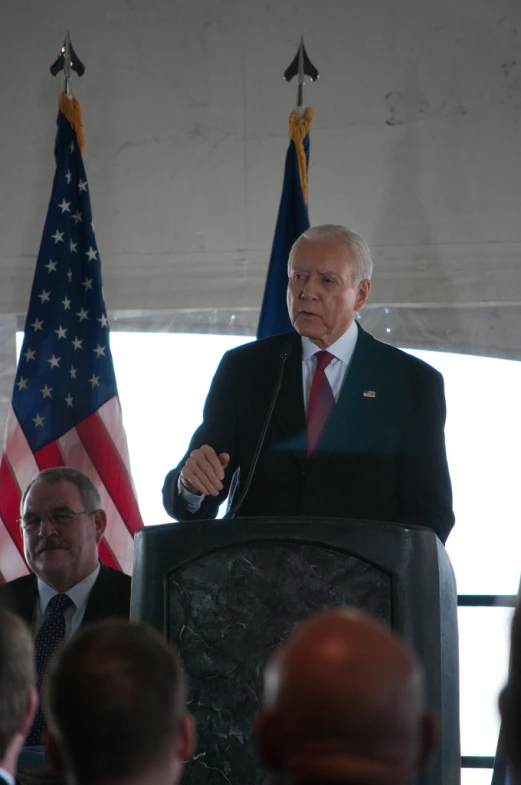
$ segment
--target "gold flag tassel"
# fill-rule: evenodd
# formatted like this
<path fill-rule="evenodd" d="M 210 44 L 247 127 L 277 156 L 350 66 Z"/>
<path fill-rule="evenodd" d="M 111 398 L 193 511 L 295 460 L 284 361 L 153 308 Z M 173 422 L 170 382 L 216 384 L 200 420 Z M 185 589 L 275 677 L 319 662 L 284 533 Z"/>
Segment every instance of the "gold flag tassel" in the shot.
<path fill-rule="evenodd" d="M 75 132 L 80 151 L 83 155 L 85 145 L 85 141 L 82 116 L 81 108 L 78 100 L 74 97 L 66 95 L 66 93 L 61 93 L 58 100 L 60 110 L 67 120 Z"/>
<path fill-rule="evenodd" d="M 306 107 L 302 115 L 297 110 L 293 110 L 290 115 L 289 122 L 289 136 L 295 145 L 298 163 L 301 186 L 305 203 L 307 204 L 308 200 L 308 186 L 306 157 L 304 147 L 304 141 L 311 127 L 314 117 L 314 112 L 310 107 Z"/>

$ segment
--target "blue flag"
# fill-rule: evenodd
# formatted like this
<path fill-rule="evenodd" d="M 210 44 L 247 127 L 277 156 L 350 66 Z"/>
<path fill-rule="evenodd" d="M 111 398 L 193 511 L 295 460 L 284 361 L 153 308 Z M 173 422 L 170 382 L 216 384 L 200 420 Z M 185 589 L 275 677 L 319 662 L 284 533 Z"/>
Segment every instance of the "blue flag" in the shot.
<path fill-rule="evenodd" d="M 303 145 L 299 138 L 296 143 L 293 137 L 290 142 L 286 157 L 283 187 L 261 311 L 256 338 L 263 338 L 292 331 L 292 327 L 287 310 L 286 297 L 288 277 L 287 272 L 288 257 L 292 246 L 301 234 L 309 228 L 308 208 L 303 190 L 299 165 L 297 145 Z M 309 160 L 309 136 L 306 132 L 303 143 L 306 165 L 306 173 Z"/>

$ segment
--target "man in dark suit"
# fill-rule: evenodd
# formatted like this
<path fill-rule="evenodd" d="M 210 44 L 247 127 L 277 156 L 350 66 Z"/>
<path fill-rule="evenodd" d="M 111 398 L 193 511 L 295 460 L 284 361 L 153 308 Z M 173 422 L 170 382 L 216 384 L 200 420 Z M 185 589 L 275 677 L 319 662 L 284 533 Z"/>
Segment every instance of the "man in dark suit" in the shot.
<path fill-rule="evenodd" d="M 34 648 L 30 633 L 26 625 L 17 616 L 0 607 L 0 785 L 15 785 L 15 774 L 19 755 L 33 720 L 38 701 L 35 683 Z"/>
<path fill-rule="evenodd" d="M 0 586 L 0 604 L 6 605 L 29 624 L 35 638 L 38 689 L 41 690 L 44 671 L 54 649 L 61 640 L 66 639 L 82 624 L 111 616 L 129 617 L 131 580 L 129 576 L 100 564 L 98 558 L 98 545 L 106 528 L 106 518 L 97 489 L 87 476 L 69 467 L 63 467 L 41 471 L 26 489 L 22 498 L 22 512 L 21 523 L 26 561 L 34 574 L 19 578 Z M 39 745 L 43 730 L 43 715 L 39 710 L 28 741 L 29 745 Z"/>
<path fill-rule="evenodd" d="M 262 340 L 225 353 L 217 371 L 205 404 L 203 420 L 179 466 L 167 475 L 162 493 L 167 512 L 180 520 L 214 517 L 228 493 L 233 474 L 240 469 L 236 500 L 244 486 L 281 365 L 280 354 L 290 347 L 279 396 L 251 486 L 240 510 L 243 516 L 296 515 L 368 519 L 429 526 L 445 542 L 454 522 L 451 487 L 445 451 L 444 428 L 446 411 L 442 376 L 429 365 L 371 337 L 353 319 L 368 299 L 373 264 L 368 246 L 360 236 L 341 226 L 325 225 L 309 229 L 293 246 L 288 265 L 288 307 L 295 333 Z"/>
<path fill-rule="evenodd" d="M 270 659 L 264 673 L 264 687 L 261 708 L 254 718 L 253 726 L 262 758 L 274 774 L 276 783 L 304 784 L 331 783 L 342 785 L 406 785 L 428 759 L 436 744 L 438 727 L 436 717 L 426 710 L 422 670 L 415 655 L 403 642 L 379 622 L 354 609 L 335 608 L 318 613 L 301 623 Z"/>

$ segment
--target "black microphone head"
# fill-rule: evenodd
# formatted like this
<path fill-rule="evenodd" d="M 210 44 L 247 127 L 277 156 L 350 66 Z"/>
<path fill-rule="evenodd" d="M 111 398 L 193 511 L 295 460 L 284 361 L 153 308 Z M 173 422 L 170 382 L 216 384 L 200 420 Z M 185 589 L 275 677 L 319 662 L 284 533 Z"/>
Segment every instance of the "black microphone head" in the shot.
<path fill-rule="evenodd" d="M 290 343 L 287 341 L 282 344 L 282 345 L 280 349 L 279 355 L 282 360 L 282 358 L 286 359 L 290 356 L 292 351 L 292 347 Z"/>

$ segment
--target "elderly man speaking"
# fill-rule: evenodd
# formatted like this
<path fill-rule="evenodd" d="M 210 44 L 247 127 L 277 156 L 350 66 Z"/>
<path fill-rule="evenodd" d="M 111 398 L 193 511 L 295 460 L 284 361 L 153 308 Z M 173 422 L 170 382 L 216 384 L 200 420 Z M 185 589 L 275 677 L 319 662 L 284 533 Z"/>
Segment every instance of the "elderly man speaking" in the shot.
<path fill-rule="evenodd" d="M 45 669 L 59 643 L 70 636 L 82 623 L 112 616 L 129 617 L 131 578 L 126 575 L 103 565 L 98 560 L 98 544 L 105 530 L 106 518 L 97 489 L 87 476 L 71 468 L 65 467 L 41 471 L 28 486 L 23 494 L 21 523 L 26 561 L 34 574 L 19 578 L 0 586 L 0 602 L 6 605 L 30 625 L 35 639 L 37 686 L 41 690 Z M 40 707 L 28 740 L 28 745 L 40 745 L 44 726 L 43 714 Z"/>
<path fill-rule="evenodd" d="M 375 520 L 430 526 L 444 543 L 453 525 L 452 495 L 445 448 L 444 429 L 446 410 L 442 376 L 429 365 L 371 337 L 355 322 L 355 314 L 365 305 L 371 288 L 372 260 L 368 246 L 359 235 L 342 226 L 324 225 L 308 229 L 294 244 L 288 263 L 288 309 L 295 332 L 258 341 L 227 352 L 218 367 L 206 401 L 202 423 L 193 436 L 187 452 L 178 467 L 167 475 L 162 493 L 167 512 L 181 521 L 214 517 L 229 491 L 233 475 L 240 468 L 235 500 L 242 496 L 277 381 L 282 382 L 251 484 L 241 504 L 241 516 L 313 516 Z"/>

